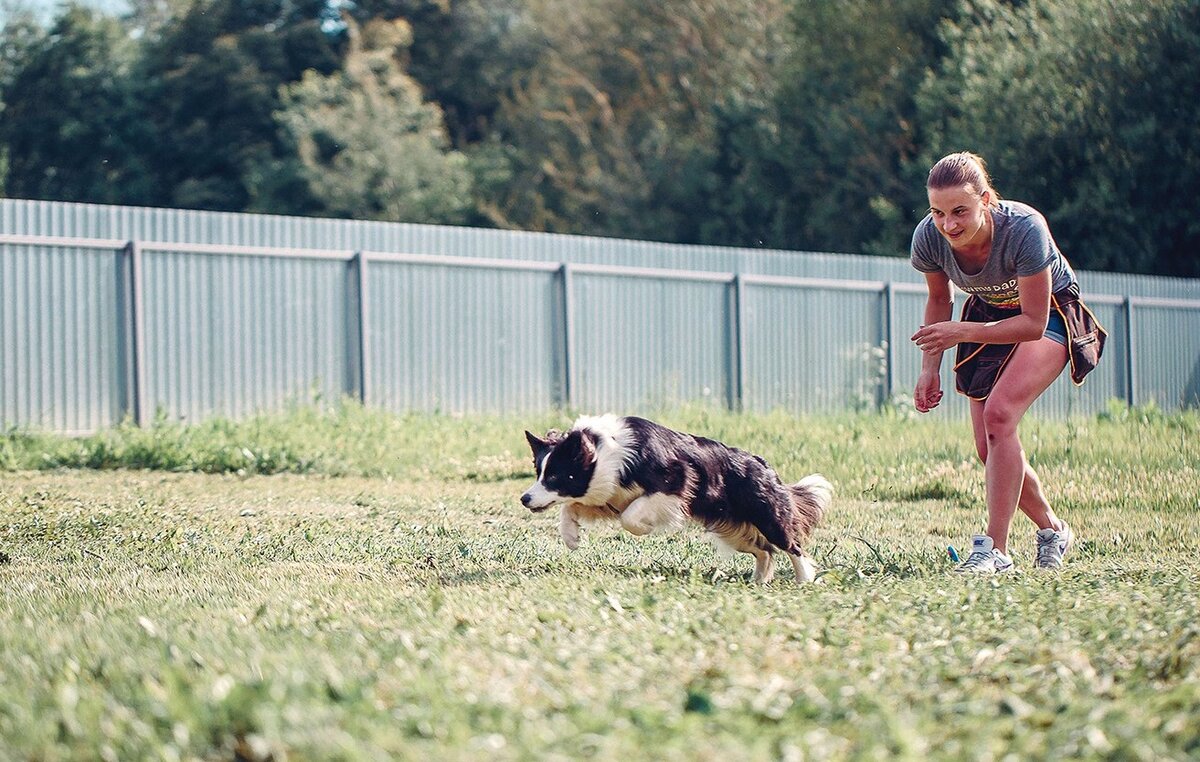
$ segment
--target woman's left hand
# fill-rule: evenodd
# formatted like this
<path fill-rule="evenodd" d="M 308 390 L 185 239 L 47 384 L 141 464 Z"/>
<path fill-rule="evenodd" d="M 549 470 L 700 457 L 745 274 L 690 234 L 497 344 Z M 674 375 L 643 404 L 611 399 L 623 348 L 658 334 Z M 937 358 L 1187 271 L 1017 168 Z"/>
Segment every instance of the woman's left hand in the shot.
<path fill-rule="evenodd" d="M 922 352 L 933 355 L 938 355 L 965 340 L 963 323 L 950 320 L 923 326 L 910 338 Z"/>

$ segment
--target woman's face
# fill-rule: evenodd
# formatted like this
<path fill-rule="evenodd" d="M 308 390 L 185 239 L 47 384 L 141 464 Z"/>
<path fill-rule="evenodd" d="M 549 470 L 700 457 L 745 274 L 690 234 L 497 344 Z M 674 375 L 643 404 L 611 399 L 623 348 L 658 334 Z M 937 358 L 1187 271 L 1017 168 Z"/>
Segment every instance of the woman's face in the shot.
<path fill-rule="evenodd" d="M 986 191 L 981 195 L 977 194 L 969 184 L 958 187 L 927 189 L 931 215 L 936 227 L 955 250 L 965 250 L 984 243 L 989 231 L 987 223 L 988 208 L 990 201 L 990 194 Z"/>

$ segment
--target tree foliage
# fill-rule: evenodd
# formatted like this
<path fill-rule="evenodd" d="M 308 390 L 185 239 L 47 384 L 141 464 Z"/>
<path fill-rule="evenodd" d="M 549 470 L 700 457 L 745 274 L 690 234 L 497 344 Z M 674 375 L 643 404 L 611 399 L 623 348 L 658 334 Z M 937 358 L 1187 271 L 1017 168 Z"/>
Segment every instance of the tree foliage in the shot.
<path fill-rule="evenodd" d="M 197 0 L 184 15 L 167 23 L 158 37 L 146 46 L 138 75 L 147 120 L 158 137 L 151 151 L 165 205 L 204 209 L 303 212 L 312 207 L 295 175 L 295 163 L 277 130 L 273 114 L 280 108 L 280 87 L 299 80 L 307 69 L 329 73 L 340 63 L 333 42 L 321 31 L 318 19 L 323 3 L 312 0 Z"/>
<path fill-rule="evenodd" d="M 128 72 L 134 60 L 132 44 L 124 36 L 116 21 L 79 6 L 68 6 L 45 36 L 36 36 L 27 25 L 7 30 L 6 59 L 20 52 L 20 63 L 7 63 L 3 94 L 4 109 L 0 135 L 7 157 L 6 193 L 17 196 L 77 201 L 145 203 L 150 194 L 144 148 L 147 129 L 132 93 Z"/>
<path fill-rule="evenodd" d="M 413 38 L 402 63 L 407 73 L 420 83 L 428 98 L 438 103 L 442 108 L 452 147 L 463 150 L 487 138 L 493 120 L 510 85 L 532 68 L 549 42 L 524 0 L 357 0 L 350 11 L 361 24 L 376 18 L 405 20 L 413 30 Z"/>
<path fill-rule="evenodd" d="M 697 0 L 666 4 L 649 4 L 634 0 L 597 4 L 560 0 L 533 0 L 527 8 L 549 42 L 534 66 L 512 87 L 496 118 L 496 131 L 504 145 L 512 146 L 513 179 L 494 203 L 497 224 L 569 232 L 590 232 L 665 240 L 694 238 L 696 197 L 713 183 L 713 166 L 719 154 L 719 113 L 724 102 L 761 100 L 771 87 L 770 59 L 781 43 L 782 3 L 771 0 Z"/>
<path fill-rule="evenodd" d="M 1200 218 L 1193 197 L 1200 180 L 1200 98 L 1200 5 L 1193 0 L 677 0 L 671 2 L 544 0 L 131 0 L 129 13 L 119 20 L 67 4 L 46 29 L 29 15 L 9 15 L 0 34 L 0 189 L 13 196 L 455 223 L 696 243 L 905 255 L 913 226 L 925 211 L 924 177 L 931 162 L 948 151 L 970 149 L 987 157 L 1001 193 L 1041 208 L 1072 262 L 1085 268 L 1200 276 Z"/>
<path fill-rule="evenodd" d="M 309 191 L 330 215 L 417 222 L 461 223 L 470 205 L 470 177 L 463 154 L 449 151 L 439 107 L 423 101 L 417 83 L 400 70 L 395 56 L 411 43 L 411 29 L 402 21 L 372 20 L 360 31 L 356 23 L 348 24 L 350 47 L 340 70 L 327 76 L 309 70 L 301 81 L 284 89 L 283 109 L 276 114 L 284 132 L 294 140 Z"/>
<path fill-rule="evenodd" d="M 1200 99 L 1196 95 L 1200 74 L 1200 5 L 1193 0 L 1088 0 L 1084 2 L 1031 1 L 1014 6 L 992 0 L 975 0 L 963 20 L 946 24 L 943 31 L 952 51 L 939 71 L 929 76 L 921 90 L 922 113 L 930 131 L 922 154 L 925 161 L 966 146 L 987 156 L 1001 193 L 1032 203 L 1046 214 L 1060 244 L 1078 266 L 1102 270 L 1154 271 L 1166 274 L 1200 276 L 1200 222 L 1193 199 L 1200 182 Z"/>
<path fill-rule="evenodd" d="M 954 13 L 954 3 L 943 0 L 816 0 L 795 6 L 792 16 L 795 41 L 784 64 L 777 104 L 780 136 L 775 157 L 781 166 L 782 229 L 787 238 L 779 243 L 785 247 L 884 254 L 906 253 L 912 224 L 926 204 L 922 180 L 914 185 L 903 169 L 916 155 L 922 135 L 914 96 L 930 64 L 939 60 L 943 48 L 934 20 Z"/>

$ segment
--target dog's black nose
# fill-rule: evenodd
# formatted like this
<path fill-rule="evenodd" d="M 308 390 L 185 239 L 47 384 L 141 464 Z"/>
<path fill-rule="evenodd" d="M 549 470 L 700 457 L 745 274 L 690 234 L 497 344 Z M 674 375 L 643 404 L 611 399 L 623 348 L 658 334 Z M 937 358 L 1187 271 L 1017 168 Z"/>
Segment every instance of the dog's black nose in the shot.
<path fill-rule="evenodd" d="M 521 497 L 521 502 L 525 507 L 529 506 L 531 499 L 529 493 L 524 493 Z"/>

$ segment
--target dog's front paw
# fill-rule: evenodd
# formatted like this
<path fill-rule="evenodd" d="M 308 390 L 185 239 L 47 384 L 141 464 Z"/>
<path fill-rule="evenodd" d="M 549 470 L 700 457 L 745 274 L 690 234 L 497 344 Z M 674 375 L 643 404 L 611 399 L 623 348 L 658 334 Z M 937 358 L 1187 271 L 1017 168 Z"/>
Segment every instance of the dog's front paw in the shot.
<path fill-rule="evenodd" d="M 564 543 L 569 550 L 576 550 L 580 541 L 578 525 L 569 528 L 565 526 L 561 528 L 561 537 Z"/>

